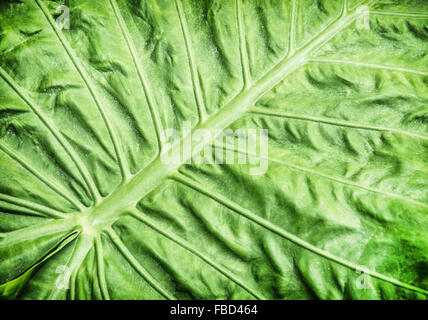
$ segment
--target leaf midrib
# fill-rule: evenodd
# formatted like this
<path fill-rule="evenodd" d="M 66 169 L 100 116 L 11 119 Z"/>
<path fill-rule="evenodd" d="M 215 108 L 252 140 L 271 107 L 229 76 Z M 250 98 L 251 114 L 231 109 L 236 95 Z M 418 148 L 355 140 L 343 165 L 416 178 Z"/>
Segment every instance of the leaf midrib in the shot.
<path fill-rule="evenodd" d="M 170 149 L 163 151 L 177 150 L 183 145 L 190 143 L 192 152 L 189 158 L 198 153 L 206 144 L 211 142 L 214 137 L 207 137 L 203 140 L 196 142 L 192 141 L 192 133 L 199 129 L 216 130 L 221 131 L 243 116 L 259 97 L 272 88 L 290 74 L 306 63 L 311 54 L 345 27 L 349 25 L 357 16 L 355 12 L 347 15 L 345 11 L 340 17 L 309 43 L 296 51 L 292 56 L 288 56 L 283 59 L 260 79 L 234 97 L 228 104 L 206 120 L 195 127 L 188 136 L 177 142 Z M 164 164 L 159 157 L 129 180 L 124 182 L 102 201 L 87 213 L 94 226 L 101 227 L 107 227 L 113 224 L 126 209 L 135 207 L 138 202 L 180 168 L 188 159 L 182 159 L 182 163 L 174 164 Z"/>

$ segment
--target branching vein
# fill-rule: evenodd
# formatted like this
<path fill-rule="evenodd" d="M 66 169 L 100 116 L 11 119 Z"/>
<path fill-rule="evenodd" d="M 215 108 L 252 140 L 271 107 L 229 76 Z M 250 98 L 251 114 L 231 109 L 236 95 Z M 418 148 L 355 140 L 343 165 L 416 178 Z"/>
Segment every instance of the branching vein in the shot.
<path fill-rule="evenodd" d="M 42 123 L 50 132 L 58 142 L 68 155 L 76 166 L 85 182 L 88 188 L 90 193 L 94 200 L 99 199 L 99 193 L 92 179 L 92 178 L 84 164 L 75 151 L 64 137 L 55 126 L 50 119 L 45 116 L 40 109 L 24 92 L 6 72 L 0 66 L 0 75 L 6 82 L 17 94 L 27 105 L 30 109 L 39 119 Z"/>
<path fill-rule="evenodd" d="M 292 0 L 291 3 L 291 10 L 290 16 L 291 14 L 290 21 L 289 40 L 289 51 L 288 55 L 293 55 L 296 49 L 296 29 L 297 9 L 297 5 L 296 0 Z"/>
<path fill-rule="evenodd" d="M 42 174 L 35 168 L 26 160 L 14 152 L 7 146 L 0 142 L 0 150 L 6 154 L 12 159 L 18 163 L 29 172 L 39 180 L 51 189 L 58 195 L 63 198 L 69 202 L 77 209 L 81 211 L 83 210 L 83 207 L 66 189 L 59 185 L 54 181 L 47 177 Z"/>
<path fill-rule="evenodd" d="M 162 127 L 159 115 L 157 109 L 153 100 L 150 88 L 148 83 L 144 75 L 142 67 L 138 59 L 138 56 L 133 42 L 128 29 L 118 7 L 116 0 L 110 0 L 111 5 L 115 14 L 118 24 L 120 27 L 123 37 L 126 42 L 140 81 L 142 87 L 149 107 L 157 138 L 158 146 L 160 152 L 162 148 L 161 141 L 161 136 Z"/>
<path fill-rule="evenodd" d="M 428 76 L 428 72 L 421 71 L 407 68 L 397 67 L 377 64 L 367 63 L 354 61 L 340 60 L 336 59 L 318 58 L 312 58 L 307 60 L 310 63 L 316 63 L 337 64 L 341 64 L 354 66 L 365 67 L 369 68 L 387 70 L 396 71 L 410 73 L 426 76 Z"/>
<path fill-rule="evenodd" d="M 394 12 L 382 11 L 374 10 L 370 10 L 369 13 L 370 15 L 387 16 L 393 17 L 408 18 L 424 19 L 428 19 L 428 14 L 412 13 L 406 13 Z"/>
<path fill-rule="evenodd" d="M 370 125 L 343 120 L 335 119 L 331 118 L 296 114 L 279 110 L 271 110 L 267 108 L 255 107 L 250 107 L 249 112 L 255 115 L 276 117 L 287 118 L 326 124 L 336 126 L 353 128 L 357 129 L 377 131 L 386 132 L 392 132 L 408 136 L 414 138 L 419 139 L 428 140 L 428 136 L 422 135 L 404 130 L 393 128 L 380 126 Z"/>
<path fill-rule="evenodd" d="M 242 0 L 236 0 L 236 12 L 238 29 L 239 37 L 239 47 L 241 63 L 242 73 L 243 74 L 244 90 L 248 88 L 251 83 L 249 67 L 248 56 L 246 48 L 246 44 L 245 27 L 243 23 Z"/>
<path fill-rule="evenodd" d="M 251 288 L 247 286 L 244 282 L 228 271 L 223 267 L 204 254 L 200 252 L 184 240 L 179 237 L 172 234 L 166 231 L 164 231 L 153 223 L 151 220 L 136 209 L 129 212 L 136 218 L 157 232 L 180 246 L 196 256 L 226 277 L 247 291 L 257 299 L 266 299 L 261 295 Z"/>
<path fill-rule="evenodd" d="M 5 237 L 0 241 L 0 248 L 9 247 L 27 241 L 32 241 L 46 236 L 68 231 L 72 230 L 74 226 L 68 219 L 60 219 L 56 220 L 52 220 L 42 224 L 38 224 L 23 228 L 18 230 L 5 233 Z"/>
<path fill-rule="evenodd" d="M 114 231 L 110 227 L 106 232 L 112 241 L 132 267 L 140 274 L 147 283 L 161 295 L 165 298 L 169 300 L 175 300 L 175 298 L 161 287 L 157 281 L 151 276 L 137 260 L 127 248 Z"/>
<path fill-rule="evenodd" d="M 8 195 L 0 194 L 0 201 L 19 207 L 21 212 L 26 213 L 34 214 L 34 213 L 43 215 L 44 216 L 56 219 L 65 218 L 66 216 L 65 214 L 54 209 L 46 207 L 31 201 L 25 200 Z"/>
<path fill-rule="evenodd" d="M 102 244 L 100 236 L 96 236 L 95 239 L 96 260 L 97 262 L 97 274 L 102 296 L 104 300 L 110 300 L 110 297 L 106 281 L 105 271 L 104 264 L 104 256 Z"/>
<path fill-rule="evenodd" d="M 428 204 L 414 199 L 403 196 L 399 194 L 383 191 L 379 189 L 368 187 L 349 180 L 338 177 L 332 176 L 318 171 L 313 169 L 306 168 L 302 166 L 289 163 L 274 158 L 270 156 L 267 158 L 261 157 L 239 149 L 240 148 L 233 148 L 230 146 L 223 146 L 224 149 L 241 153 L 248 155 L 252 157 L 262 159 L 280 164 L 281 165 L 291 168 L 295 170 L 301 171 L 311 175 L 315 175 L 338 183 L 365 190 L 366 191 L 377 193 L 381 195 L 395 199 L 399 199 L 406 202 L 412 203 L 416 205 L 424 208 L 428 208 Z M 220 146 L 215 146 L 216 148 L 220 148 Z"/>
<path fill-rule="evenodd" d="M 120 145 L 117 135 L 105 110 L 98 96 L 97 95 L 91 80 L 84 69 L 80 64 L 74 52 L 62 32 L 58 27 L 44 4 L 39 0 L 35 0 L 39 7 L 42 11 L 64 49 L 86 86 L 101 115 L 106 127 L 113 145 L 123 180 L 124 181 L 128 180 L 130 175 L 129 169 L 125 155 Z"/>
<path fill-rule="evenodd" d="M 204 123 L 207 117 L 205 103 L 203 97 L 197 69 L 194 57 L 193 56 L 191 41 L 190 36 L 188 30 L 186 19 L 181 0 L 175 0 L 178 15 L 180 23 L 181 31 L 184 39 L 186 50 L 191 76 L 193 87 L 194 94 L 199 114 L 200 122 Z"/>

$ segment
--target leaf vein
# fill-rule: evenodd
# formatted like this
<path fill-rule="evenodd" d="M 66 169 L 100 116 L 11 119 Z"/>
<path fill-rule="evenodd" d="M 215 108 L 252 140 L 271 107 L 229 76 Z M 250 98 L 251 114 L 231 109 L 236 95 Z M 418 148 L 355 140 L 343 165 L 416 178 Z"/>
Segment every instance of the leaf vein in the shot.
<path fill-rule="evenodd" d="M 188 251 L 196 256 L 229 279 L 244 289 L 256 298 L 259 299 L 267 299 L 262 296 L 258 294 L 255 290 L 249 287 L 242 281 L 204 254 L 200 252 L 194 248 L 183 239 L 168 232 L 162 230 L 152 222 L 149 218 L 145 217 L 136 209 L 132 208 L 130 212 L 132 216 L 139 220 L 163 236 L 173 242 L 177 244 Z"/>
<path fill-rule="evenodd" d="M 39 213 L 47 217 L 58 219 L 67 217 L 63 213 L 53 209 L 54 208 L 49 208 L 33 202 L 31 201 L 25 200 L 11 196 L 2 194 L 0 194 L 0 201 L 1 201 L 20 207 L 24 208 L 26 211 Z"/>
<path fill-rule="evenodd" d="M 371 15 L 387 16 L 394 17 L 412 18 L 421 19 L 428 19 L 428 14 L 412 13 L 391 12 L 386 11 L 370 10 L 369 13 Z"/>
<path fill-rule="evenodd" d="M 12 159 L 18 163 L 29 172 L 39 180 L 55 192 L 55 193 L 69 202 L 77 209 L 81 211 L 83 210 L 82 204 L 77 201 L 68 191 L 49 178 L 44 176 L 37 169 L 33 167 L 30 163 L 7 147 L 7 146 L 0 142 L 0 150 L 2 151 Z"/>
<path fill-rule="evenodd" d="M 113 145 L 123 180 L 126 181 L 129 177 L 130 173 L 127 164 L 126 158 L 121 148 L 115 131 L 106 112 L 99 99 L 96 93 L 91 80 L 84 69 L 80 64 L 70 45 L 61 31 L 60 31 L 45 5 L 39 0 L 35 0 L 37 4 L 43 13 L 59 41 L 85 84 L 103 120 L 108 132 Z"/>
<path fill-rule="evenodd" d="M 101 292 L 103 299 L 108 300 L 110 300 L 110 297 L 106 281 L 104 262 L 104 259 L 103 254 L 104 256 L 103 249 L 101 239 L 99 235 L 98 234 L 95 238 L 96 261 L 97 263 L 97 273 L 98 281 L 100 286 Z"/>
<path fill-rule="evenodd" d="M 428 136 L 418 134 L 404 130 L 387 127 L 370 125 L 343 120 L 334 119 L 326 117 L 318 117 L 305 115 L 301 115 L 283 111 L 271 110 L 267 108 L 255 107 L 251 107 L 248 112 L 255 115 L 269 116 L 294 119 L 313 122 L 326 124 L 335 126 L 352 128 L 364 130 L 368 130 L 386 132 L 392 132 L 401 134 L 415 138 L 419 139 L 428 140 Z"/>
<path fill-rule="evenodd" d="M 131 253 L 120 239 L 113 229 L 109 228 L 106 232 L 115 245 L 119 250 L 132 267 L 140 274 L 149 285 L 165 298 L 169 300 L 174 300 L 175 298 L 163 289 L 157 282 L 144 268 Z"/>
<path fill-rule="evenodd" d="M 176 8 L 180 23 L 180 28 L 185 44 L 187 57 L 190 70 L 193 89 L 194 95 L 198 110 L 200 122 L 204 123 L 207 117 L 205 103 L 201 91 L 202 89 L 200 84 L 196 65 L 192 50 L 191 41 L 183 8 L 182 0 L 175 0 Z"/>
<path fill-rule="evenodd" d="M 421 207 L 428 208 L 428 204 L 421 202 L 421 201 L 405 197 L 398 194 L 393 193 L 384 191 L 359 184 L 348 180 L 322 173 L 318 171 L 301 166 L 289 163 L 270 157 L 261 157 L 239 149 L 226 146 L 223 146 L 224 149 L 241 153 L 257 158 L 264 159 L 268 161 L 274 162 L 287 167 L 321 177 L 338 183 L 347 185 L 361 189 L 371 192 L 381 194 L 381 195 L 401 200 L 412 203 Z M 220 146 L 217 147 L 220 148 Z"/>
<path fill-rule="evenodd" d="M 387 70 L 404 72 L 408 73 L 412 73 L 425 76 L 428 76 L 428 72 L 420 71 L 407 68 L 396 67 L 384 65 L 367 63 L 350 61 L 342 60 L 318 58 L 312 58 L 307 60 L 307 62 L 311 63 L 315 63 L 338 64 L 342 64 L 363 67 Z"/>
<path fill-rule="evenodd" d="M 244 90 L 250 86 L 251 82 L 249 68 L 248 55 L 246 49 L 246 43 L 245 28 L 243 22 L 242 4 L 242 0 L 236 0 L 236 10 L 237 22 L 239 37 L 239 47 L 241 67 L 243 76 Z"/>
<path fill-rule="evenodd" d="M 130 36 L 129 31 L 118 7 L 116 0 L 110 0 L 111 5 L 113 9 L 116 19 L 126 43 L 131 56 L 139 79 L 145 95 L 146 99 L 151 115 L 157 139 L 159 151 L 159 153 L 162 148 L 161 136 L 162 127 L 159 115 L 154 103 L 150 87 L 146 79 L 141 65 L 139 61 L 133 41 Z"/>
<path fill-rule="evenodd" d="M 90 193 L 93 197 L 95 199 L 99 197 L 98 191 L 87 169 L 80 158 L 75 151 L 62 135 L 51 121 L 51 120 L 44 115 L 35 103 L 31 100 L 27 96 L 19 87 L 12 78 L 8 75 L 4 69 L 0 67 L 0 75 L 5 81 L 17 94 L 27 105 L 30 109 L 39 119 L 42 123 L 50 132 L 53 136 L 58 142 L 65 151 L 76 166 L 78 170 L 85 182 L 88 188 Z"/>

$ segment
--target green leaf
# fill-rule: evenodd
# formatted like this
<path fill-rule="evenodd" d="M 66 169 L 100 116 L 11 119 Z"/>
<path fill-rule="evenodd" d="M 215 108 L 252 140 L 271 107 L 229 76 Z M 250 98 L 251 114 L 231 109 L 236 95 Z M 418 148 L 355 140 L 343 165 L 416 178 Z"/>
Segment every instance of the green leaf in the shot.
<path fill-rule="evenodd" d="M 387 0 L 369 1 L 347 0 L 173 0 L 73 0 L 65 1 L 23 0 L 0 2 L 0 297 L 7 299 L 427 299 L 428 290 L 428 2 L 423 0 Z M 258 132 L 263 129 L 268 131 L 268 152 L 239 143 L 237 132 Z M 193 136 L 198 132 L 227 130 L 231 138 L 227 144 L 212 135 Z M 205 150 L 215 150 L 216 157 L 232 156 L 233 163 L 209 163 Z M 178 139 L 164 139 L 168 129 L 183 133 Z M 167 155 L 183 152 L 179 162 L 165 161 Z M 193 161 L 202 154 L 206 162 Z"/>

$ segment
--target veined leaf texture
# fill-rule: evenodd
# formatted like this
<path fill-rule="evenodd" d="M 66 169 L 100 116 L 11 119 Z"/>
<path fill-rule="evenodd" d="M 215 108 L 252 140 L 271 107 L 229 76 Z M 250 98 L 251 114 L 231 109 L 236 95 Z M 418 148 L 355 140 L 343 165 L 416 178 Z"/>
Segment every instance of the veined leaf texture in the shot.
<path fill-rule="evenodd" d="M 427 299 L 428 286 L 428 0 L 388 0 L 368 1 L 346 0 L 232 0 L 11 0 L 0 2 L 0 297 L 11 299 Z M 193 139 L 193 133 L 213 131 L 267 131 L 268 153 L 250 152 L 244 143 L 225 144 L 212 134 Z M 191 161 L 208 146 L 217 153 L 247 160 L 228 163 Z M 182 152 L 179 162 L 164 162 L 162 155 L 183 149 L 186 145 L 190 153 Z M 183 133 L 173 142 L 166 139 L 165 130 Z M 267 165 L 261 174 L 252 174 L 252 169 L 263 162 Z"/>

